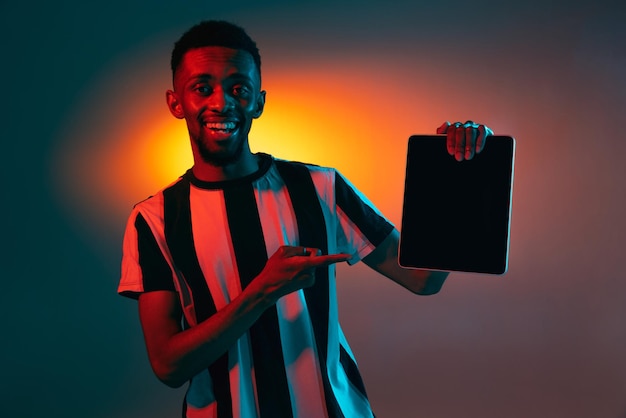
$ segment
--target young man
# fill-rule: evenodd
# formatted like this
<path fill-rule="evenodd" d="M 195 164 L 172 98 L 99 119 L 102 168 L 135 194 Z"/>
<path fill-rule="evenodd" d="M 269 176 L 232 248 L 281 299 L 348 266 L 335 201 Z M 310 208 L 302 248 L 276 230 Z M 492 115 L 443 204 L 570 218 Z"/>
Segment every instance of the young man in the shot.
<path fill-rule="evenodd" d="M 122 275 L 118 291 L 123 295 L 138 299 L 140 317 L 150 362 L 158 378 L 174 388 L 190 381 L 183 407 L 184 417 L 373 417 L 354 357 L 338 323 L 334 263 L 346 261 L 351 264 L 360 261 L 417 294 L 434 294 L 440 289 L 448 273 L 401 269 L 397 263 L 398 231 L 335 169 L 279 160 L 265 154 L 252 154 L 247 137 L 253 120 L 262 115 L 266 94 L 261 88 L 261 61 L 256 45 L 241 28 L 226 22 L 208 21 L 192 27 L 176 44 L 172 54 L 173 88 L 165 94 L 172 115 L 187 122 L 195 165 L 168 187 L 136 205 L 128 221 L 123 248 Z M 448 151 L 461 160 L 481 150 L 490 131 L 485 126 L 471 123 L 443 124 L 439 132 L 448 134 Z"/>

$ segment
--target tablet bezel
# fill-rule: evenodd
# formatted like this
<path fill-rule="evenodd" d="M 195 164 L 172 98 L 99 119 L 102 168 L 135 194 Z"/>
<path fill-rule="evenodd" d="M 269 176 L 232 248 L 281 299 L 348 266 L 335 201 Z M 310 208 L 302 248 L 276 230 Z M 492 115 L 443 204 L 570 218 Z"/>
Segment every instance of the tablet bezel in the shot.
<path fill-rule="evenodd" d="M 458 162 L 446 152 L 446 135 L 412 135 L 408 141 L 398 262 L 404 268 L 503 275 L 507 272 L 510 244 L 510 228 L 516 141 L 512 136 L 496 135 L 488 137 L 485 149 L 471 160 Z M 451 206 L 455 206 L 454 213 L 457 217 L 447 221 L 459 224 L 454 228 L 444 221 L 452 211 Z M 421 202 L 411 196 L 416 193 L 424 193 Z M 480 248 L 489 249 L 487 254 L 481 253 Z M 421 233 L 420 238 L 407 235 Z M 451 201 L 455 194 L 460 195 L 457 200 Z M 463 218 L 466 213 L 475 219 Z M 478 226 L 477 217 L 482 223 Z M 436 205 L 448 205 L 443 208 Z"/>

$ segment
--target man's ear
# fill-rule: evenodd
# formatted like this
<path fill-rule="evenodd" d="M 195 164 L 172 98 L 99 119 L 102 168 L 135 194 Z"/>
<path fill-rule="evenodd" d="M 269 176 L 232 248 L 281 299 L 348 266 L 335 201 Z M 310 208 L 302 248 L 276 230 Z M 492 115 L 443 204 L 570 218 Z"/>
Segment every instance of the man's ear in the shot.
<path fill-rule="evenodd" d="M 173 116 L 179 119 L 184 119 L 184 113 L 181 105 L 175 92 L 171 90 L 167 90 L 166 95 L 166 99 L 168 107 L 170 111 Z"/>
<path fill-rule="evenodd" d="M 260 117 L 263 112 L 263 111 L 265 104 L 266 95 L 266 91 L 260 91 L 260 93 L 258 97 L 257 98 L 256 109 L 254 114 L 253 115 L 254 119 Z"/>

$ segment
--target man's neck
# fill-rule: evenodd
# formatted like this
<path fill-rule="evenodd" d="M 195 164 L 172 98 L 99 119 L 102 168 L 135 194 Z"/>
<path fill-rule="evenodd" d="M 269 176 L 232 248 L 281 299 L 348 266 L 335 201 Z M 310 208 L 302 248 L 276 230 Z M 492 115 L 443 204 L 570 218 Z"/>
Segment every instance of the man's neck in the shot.
<path fill-rule="evenodd" d="M 257 155 L 250 153 L 245 153 L 242 157 L 233 163 L 220 166 L 213 165 L 201 160 L 196 159 L 193 167 L 192 168 L 193 173 L 196 178 L 203 181 L 212 182 L 231 180 L 247 176 L 255 172 L 259 169 L 259 159 Z"/>

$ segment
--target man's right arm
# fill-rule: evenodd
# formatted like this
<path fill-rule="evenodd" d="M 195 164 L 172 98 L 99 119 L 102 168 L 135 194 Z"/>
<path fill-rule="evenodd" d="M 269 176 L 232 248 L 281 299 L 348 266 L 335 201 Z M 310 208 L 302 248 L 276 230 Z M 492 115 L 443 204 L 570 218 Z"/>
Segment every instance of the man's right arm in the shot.
<path fill-rule="evenodd" d="M 254 323 L 266 309 L 276 303 L 279 298 L 294 291 L 313 285 L 315 268 L 346 260 L 352 256 L 346 254 L 318 255 L 316 250 L 303 254 L 302 247 L 281 247 L 268 261 L 262 272 L 234 300 L 208 319 L 183 331 L 181 325 L 182 311 L 177 293 L 170 291 L 156 291 L 144 293 L 139 296 L 139 313 L 150 362 L 155 373 L 159 379 L 169 386 L 178 387 L 202 370 L 206 368 L 227 351 Z"/>
<path fill-rule="evenodd" d="M 234 300 L 214 315 L 196 326 L 182 331 L 181 322 L 182 312 L 177 293 L 169 291 L 157 291 L 144 293 L 139 296 L 139 313 L 150 363 L 157 377 L 168 386 L 179 387 L 195 374 L 212 363 L 224 353 L 234 344 L 271 304 L 270 298 L 255 290 L 251 284 Z"/>

